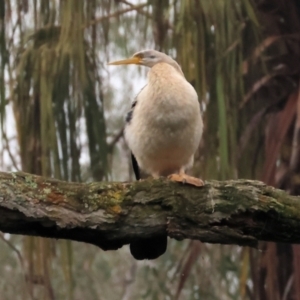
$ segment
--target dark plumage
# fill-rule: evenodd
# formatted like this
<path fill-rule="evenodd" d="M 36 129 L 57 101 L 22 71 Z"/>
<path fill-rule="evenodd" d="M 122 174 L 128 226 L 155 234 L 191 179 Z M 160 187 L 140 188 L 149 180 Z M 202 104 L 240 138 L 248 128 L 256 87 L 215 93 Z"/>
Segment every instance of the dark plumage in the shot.
<path fill-rule="evenodd" d="M 148 259 L 155 259 L 162 255 L 166 250 L 167 248 L 167 236 L 165 235 L 160 235 L 155 237 L 144 239 L 140 239 L 131 243 L 130 245 L 130 249 L 131 253 L 135 259 L 139 260 Z M 141 178 L 140 169 L 138 165 L 137 161 L 134 155 L 131 152 L 131 158 L 133 169 L 135 174 L 136 180 L 140 180 Z"/>
<path fill-rule="evenodd" d="M 133 116 L 134 107 L 135 107 L 137 103 L 136 99 L 132 104 L 131 106 L 131 110 L 127 113 L 125 120 L 128 125 L 131 121 Z"/>
<path fill-rule="evenodd" d="M 130 123 L 130 122 L 132 118 L 133 112 L 131 109 L 127 114 L 125 119 L 126 123 Z"/>
<path fill-rule="evenodd" d="M 137 162 L 135 157 L 131 152 L 131 157 L 132 165 L 136 179 L 136 180 L 140 180 L 141 178 L 140 174 L 140 170 Z"/>
<path fill-rule="evenodd" d="M 150 259 L 155 259 L 164 254 L 167 248 L 167 236 L 165 235 L 160 235 L 155 237 L 142 239 L 136 240 L 138 241 L 131 242 L 130 246 L 130 250 L 133 257 L 138 260 Z"/>

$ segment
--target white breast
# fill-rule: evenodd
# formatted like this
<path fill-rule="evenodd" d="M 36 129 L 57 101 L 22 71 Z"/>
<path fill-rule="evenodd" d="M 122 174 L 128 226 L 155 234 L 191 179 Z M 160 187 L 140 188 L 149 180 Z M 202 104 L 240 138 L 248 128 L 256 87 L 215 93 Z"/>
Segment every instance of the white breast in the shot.
<path fill-rule="evenodd" d="M 203 127 L 199 104 L 197 95 L 193 87 L 186 81 L 184 77 L 168 64 L 161 63 L 156 65 L 150 70 L 148 78 L 149 80 L 148 84 L 137 97 L 137 103 L 134 109 L 132 120 L 126 127 L 125 132 L 125 138 L 129 147 L 135 156 L 141 169 L 153 175 L 161 175 L 165 176 L 177 172 L 180 168 L 190 166 L 193 162 L 193 157 L 199 145 L 202 133 Z"/>

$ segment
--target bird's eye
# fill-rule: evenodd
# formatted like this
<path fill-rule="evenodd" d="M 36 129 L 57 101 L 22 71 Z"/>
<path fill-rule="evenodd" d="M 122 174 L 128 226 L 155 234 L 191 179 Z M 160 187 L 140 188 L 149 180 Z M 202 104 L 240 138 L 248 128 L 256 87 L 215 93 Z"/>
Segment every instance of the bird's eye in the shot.
<path fill-rule="evenodd" d="M 151 55 L 150 58 L 153 59 L 156 57 L 153 55 Z"/>

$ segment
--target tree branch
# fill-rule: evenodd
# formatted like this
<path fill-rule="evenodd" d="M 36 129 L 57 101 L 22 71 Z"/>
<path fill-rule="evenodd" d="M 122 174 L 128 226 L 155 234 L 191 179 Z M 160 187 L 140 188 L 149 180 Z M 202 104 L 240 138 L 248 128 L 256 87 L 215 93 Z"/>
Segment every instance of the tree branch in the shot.
<path fill-rule="evenodd" d="M 140 3 L 142 4 L 134 5 L 129 7 L 112 13 L 104 16 L 102 16 L 89 22 L 85 27 L 88 27 L 112 18 L 114 18 L 124 14 L 128 12 L 134 11 L 138 11 L 149 5 L 148 3 Z"/>
<path fill-rule="evenodd" d="M 16 173 L 0 173 L 0 230 L 9 233 L 67 239 L 85 242 L 96 245 L 105 250 L 117 249 L 136 239 L 154 236 L 160 234 L 166 234 L 170 237 L 178 240 L 187 239 L 195 239 L 210 243 L 233 244 L 252 246 L 256 246 L 259 240 L 292 243 L 300 243 L 300 198 L 289 195 L 282 191 L 265 185 L 258 181 L 247 180 L 217 181 L 209 181 L 201 188 L 171 182 L 165 179 L 154 180 L 150 179 L 143 181 L 131 183 L 70 183 L 18 172 Z"/>

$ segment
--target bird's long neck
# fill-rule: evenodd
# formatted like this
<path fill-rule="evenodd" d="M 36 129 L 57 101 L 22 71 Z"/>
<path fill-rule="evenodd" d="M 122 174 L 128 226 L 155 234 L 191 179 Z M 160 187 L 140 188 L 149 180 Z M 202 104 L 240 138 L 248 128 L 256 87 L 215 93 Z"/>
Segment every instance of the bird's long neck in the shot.
<path fill-rule="evenodd" d="M 171 66 L 184 77 L 184 75 L 181 68 L 177 62 L 173 59 L 171 57 L 167 56 L 167 58 L 165 62 L 164 63 L 169 65 Z"/>
<path fill-rule="evenodd" d="M 151 68 L 148 74 L 148 81 L 149 85 L 154 85 L 157 87 L 162 84 L 166 86 L 170 83 L 175 82 L 178 80 L 185 80 L 184 73 L 183 75 L 182 71 L 179 66 L 177 67 L 168 63 L 160 62 L 162 63 L 158 63 Z M 177 64 L 175 61 L 174 62 Z"/>
<path fill-rule="evenodd" d="M 192 97 L 194 97 L 195 92 L 192 87 L 189 87 L 182 73 L 177 70 L 169 64 L 165 63 L 159 63 L 152 67 L 148 74 L 147 102 L 152 105 L 151 103 L 155 103 L 155 108 L 163 114 L 171 111 L 180 109 L 181 107 L 185 105 L 185 101 L 186 95 L 192 93 Z"/>

